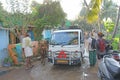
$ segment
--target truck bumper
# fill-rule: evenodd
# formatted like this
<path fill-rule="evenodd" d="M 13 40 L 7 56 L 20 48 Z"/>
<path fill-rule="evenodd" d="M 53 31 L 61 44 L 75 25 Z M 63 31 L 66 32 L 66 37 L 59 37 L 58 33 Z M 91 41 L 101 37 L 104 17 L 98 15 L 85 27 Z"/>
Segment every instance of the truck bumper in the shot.
<path fill-rule="evenodd" d="M 50 62 L 54 64 L 62 64 L 75 65 L 81 64 L 81 62 L 79 58 L 75 59 L 68 60 L 66 59 L 55 59 L 53 60 L 52 58 L 48 58 L 48 62 Z"/>

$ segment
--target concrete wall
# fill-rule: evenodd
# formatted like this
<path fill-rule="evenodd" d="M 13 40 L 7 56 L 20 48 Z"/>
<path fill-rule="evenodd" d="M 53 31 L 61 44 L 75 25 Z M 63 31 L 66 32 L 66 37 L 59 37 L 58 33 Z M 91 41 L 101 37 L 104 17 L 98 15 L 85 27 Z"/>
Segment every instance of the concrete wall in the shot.
<path fill-rule="evenodd" d="M 2 62 L 4 59 L 4 58 L 8 57 L 8 53 L 7 49 L 9 42 L 9 31 L 4 29 L 0 29 L 0 66 L 2 66 Z"/>

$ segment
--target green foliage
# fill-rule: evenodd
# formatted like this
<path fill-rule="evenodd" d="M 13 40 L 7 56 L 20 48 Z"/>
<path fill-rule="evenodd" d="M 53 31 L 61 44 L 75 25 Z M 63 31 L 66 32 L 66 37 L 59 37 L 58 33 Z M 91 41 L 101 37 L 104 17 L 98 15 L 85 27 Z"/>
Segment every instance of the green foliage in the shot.
<path fill-rule="evenodd" d="M 34 30 L 35 34 L 34 32 L 35 36 L 35 40 L 39 41 L 40 40 L 42 39 L 42 34 L 43 28 L 39 27 L 36 27 Z"/>
<path fill-rule="evenodd" d="M 42 39 L 42 35 L 41 35 L 44 28 L 44 27 L 48 26 L 52 26 L 53 27 L 58 25 L 62 23 L 63 21 L 64 23 L 65 18 L 65 14 L 62 9 L 60 5 L 59 1 L 53 1 L 51 2 L 51 1 L 44 4 L 39 4 L 35 2 L 33 2 L 31 6 L 32 10 L 33 22 L 34 25 L 36 26 L 34 30 L 35 34 L 35 40 L 41 40 Z"/>
<path fill-rule="evenodd" d="M 7 2 L 10 6 L 11 12 L 4 11 L 3 6 L 2 8 L 2 4 L 0 4 L 0 13 L 1 11 L 0 17 L 0 21 L 3 21 L 3 25 L 6 26 L 11 27 L 15 27 L 16 25 L 19 26 L 23 26 L 25 27 L 30 24 L 37 26 L 42 27 L 46 25 L 56 26 L 65 20 L 65 17 L 66 15 L 62 9 L 59 1 L 54 1 L 50 2 L 52 1 L 49 2 L 48 0 L 47 4 L 39 4 L 35 2 L 32 3 L 31 6 L 27 5 L 29 4 L 29 0 L 25 0 L 24 3 L 19 3 L 19 1 L 15 0 L 17 1 L 9 0 L 11 1 Z M 31 8 L 32 12 L 31 14 L 31 12 L 27 12 L 29 8 Z M 21 11 L 21 7 L 22 5 L 22 9 Z"/>
<path fill-rule="evenodd" d="M 114 50 L 118 50 L 118 46 L 119 46 L 118 42 L 118 38 L 114 38 L 112 44 Z"/>
<path fill-rule="evenodd" d="M 6 12 L 3 8 L 2 3 L 0 3 L 0 22 L 3 22 L 4 20 L 4 15 Z"/>
<path fill-rule="evenodd" d="M 97 27 L 96 30 L 99 26 L 100 25 L 104 25 L 101 20 L 104 20 L 102 19 L 110 17 L 113 21 L 115 24 L 117 12 L 118 9 L 115 3 L 113 3 L 113 0 L 91 0 L 91 1 L 88 6 L 85 7 L 86 4 L 84 2 L 82 9 L 80 13 L 80 17 L 84 17 L 82 18 L 85 19 L 87 18 L 87 22 L 92 23 L 90 24 L 94 25 L 94 23 L 98 23 L 98 25 L 93 27 Z M 110 30 L 113 30 L 111 28 L 110 26 Z M 100 29 L 101 31 L 103 30 L 101 29 Z M 84 0 L 86 1 L 88 0 Z M 102 6 L 101 4 L 102 2 Z"/>
<path fill-rule="evenodd" d="M 104 24 L 104 26 L 107 32 L 112 32 L 114 28 L 115 24 L 111 21 L 105 21 Z"/>
<path fill-rule="evenodd" d="M 114 3 L 113 0 L 103 0 L 103 4 L 101 10 L 101 15 L 100 16 L 102 21 L 105 17 L 106 18 L 110 17 L 113 21 L 114 23 L 116 20 L 117 12 L 118 8 L 117 10 L 117 4 Z"/>
<path fill-rule="evenodd" d="M 21 3 L 17 0 L 13 1 L 15 0 L 9 0 L 11 1 L 7 1 L 7 4 L 11 7 L 9 7 L 11 11 L 12 12 L 5 11 L 1 5 L 0 8 L 0 12 L 1 12 L 0 16 L 0 20 L 4 21 L 3 22 L 3 26 L 11 27 L 15 27 L 17 25 L 18 26 L 22 26 L 27 27 L 25 26 L 32 23 L 32 17 L 30 13 L 31 12 L 27 12 L 29 8 L 28 5 L 29 4 L 28 0 L 25 0 L 24 3 Z M 22 11 L 21 9 L 22 7 Z M 2 15 L 2 19 L 1 17 Z"/>
<path fill-rule="evenodd" d="M 112 35 L 110 35 L 107 37 L 108 40 L 112 40 L 112 45 L 114 50 L 118 50 L 119 43 L 119 39 L 117 35 L 115 38 L 112 38 Z"/>
<path fill-rule="evenodd" d="M 54 1 L 46 4 L 42 4 L 38 7 L 40 8 L 35 10 L 38 10 L 38 13 L 35 17 L 35 23 L 38 27 L 39 26 L 43 27 L 47 25 L 53 26 L 57 26 L 57 25 L 62 23 L 65 19 L 65 14 L 62 9 L 60 5 L 59 1 Z"/>
<path fill-rule="evenodd" d="M 12 14 L 7 14 L 5 15 L 6 19 L 4 19 L 4 26 L 8 26 L 7 25 L 10 27 L 15 27 L 16 25 L 19 26 L 24 26 L 25 27 L 32 22 L 32 19 L 30 18 L 30 14 L 14 13 L 15 14 L 10 13 Z"/>

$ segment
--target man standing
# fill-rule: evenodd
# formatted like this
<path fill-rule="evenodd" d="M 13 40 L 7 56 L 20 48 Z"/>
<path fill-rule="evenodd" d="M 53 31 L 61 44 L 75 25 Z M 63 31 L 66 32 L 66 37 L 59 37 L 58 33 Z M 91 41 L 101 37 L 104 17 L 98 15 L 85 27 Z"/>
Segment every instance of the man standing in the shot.
<path fill-rule="evenodd" d="M 105 39 L 103 39 L 104 34 L 101 32 L 98 33 L 98 38 L 96 42 L 96 51 L 98 59 L 104 58 L 103 57 L 106 53 L 106 43 Z"/>
<path fill-rule="evenodd" d="M 95 29 L 93 29 L 92 32 L 93 38 L 97 40 L 98 38 L 98 36 Z"/>
<path fill-rule="evenodd" d="M 23 53 L 26 59 L 25 62 L 26 60 L 26 69 L 29 69 L 33 67 L 33 66 L 31 62 L 31 58 L 33 55 L 32 46 L 31 42 L 31 38 L 30 38 L 28 33 L 26 33 L 24 39 L 23 37 L 22 46 Z"/>
<path fill-rule="evenodd" d="M 34 41 L 34 34 L 32 30 L 33 27 L 29 26 L 28 29 L 27 33 L 28 33 L 30 38 L 31 38 L 32 41 Z"/>
<path fill-rule="evenodd" d="M 96 45 L 95 47 L 96 39 L 94 37 L 93 33 L 91 33 L 91 35 L 88 40 L 88 44 L 89 42 L 88 46 L 89 56 L 90 66 L 94 66 L 96 63 Z"/>

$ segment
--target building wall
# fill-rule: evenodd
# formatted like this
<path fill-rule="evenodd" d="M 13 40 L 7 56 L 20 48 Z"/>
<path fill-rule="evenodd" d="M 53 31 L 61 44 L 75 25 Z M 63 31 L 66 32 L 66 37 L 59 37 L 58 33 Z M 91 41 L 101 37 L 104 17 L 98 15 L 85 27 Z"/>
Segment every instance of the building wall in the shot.
<path fill-rule="evenodd" d="M 2 62 L 4 59 L 4 58 L 8 57 L 8 53 L 7 49 L 9 42 L 9 31 L 8 30 L 0 29 L 0 66 L 2 66 Z"/>

